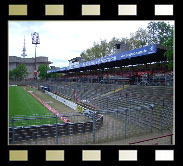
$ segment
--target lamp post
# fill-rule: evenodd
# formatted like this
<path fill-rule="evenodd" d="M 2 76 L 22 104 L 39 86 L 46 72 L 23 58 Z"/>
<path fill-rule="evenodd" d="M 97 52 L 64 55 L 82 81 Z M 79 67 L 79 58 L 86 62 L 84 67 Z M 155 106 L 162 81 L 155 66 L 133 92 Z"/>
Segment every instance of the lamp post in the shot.
<path fill-rule="evenodd" d="M 37 44 L 40 44 L 39 33 L 35 32 L 34 32 L 31 34 L 32 38 L 32 44 L 35 44 L 35 64 L 34 77 L 35 81 L 37 78 L 37 74 L 36 61 L 36 50 Z"/>

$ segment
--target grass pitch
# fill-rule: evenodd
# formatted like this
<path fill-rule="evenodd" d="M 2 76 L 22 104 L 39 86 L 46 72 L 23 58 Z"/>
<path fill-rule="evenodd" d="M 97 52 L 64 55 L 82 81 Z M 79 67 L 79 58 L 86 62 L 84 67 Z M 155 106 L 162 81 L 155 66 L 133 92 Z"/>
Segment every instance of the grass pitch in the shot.
<path fill-rule="evenodd" d="M 24 87 L 16 86 L 11 87 L 11 85 L 9 88 L 9 116 L 10 118 L 9 125 L 11 128 L 12 124 L 11 118 L 14 117 L 14 118 L 19 121 L 14 121 L 14 126 L 22 126 L 37 125 L 48 124 L 52 124 L 56 122 L 56 120 L 55 118 L 51 118 L 34 120 L 20 120 L 26 117 L 27 118 L 32 118 L 31 116 L 35 115 L 36 114 L 40 116 L 40 117 L 44 117 L 49 114 L 52 117 L 56 116 L 55 115 L 50 113 L 47 109 L 32 96 L 26 91 L 22 88 Z M 58 118 L 58 123 L 63 123 L 59 120 Z"/>
<path fill-rule="evenodd" d="M 42 114 L 45 114 L 50 112 L 42 105 L 32 96 L 21 87 L 17 86 L 13 87 L 9 87 L 9 116 L 22 115 Z"/>

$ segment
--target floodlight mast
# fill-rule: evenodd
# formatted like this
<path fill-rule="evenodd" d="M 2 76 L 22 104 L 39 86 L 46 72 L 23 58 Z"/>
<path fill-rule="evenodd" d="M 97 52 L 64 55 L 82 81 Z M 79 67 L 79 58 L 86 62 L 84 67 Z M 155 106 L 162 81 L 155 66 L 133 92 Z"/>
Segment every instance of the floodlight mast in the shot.
<path fill-rule="evenodd" d="M 34 79 L 37 79 L 37 74 L 36 61 L 36 50 L 37 44 L 40 44 L 39 33 L 35 32 L 34 32 L 31 34 L 32 38 L 32 44 L 35 44 L 35 66 L 34 77 L 35 75 Z"/>

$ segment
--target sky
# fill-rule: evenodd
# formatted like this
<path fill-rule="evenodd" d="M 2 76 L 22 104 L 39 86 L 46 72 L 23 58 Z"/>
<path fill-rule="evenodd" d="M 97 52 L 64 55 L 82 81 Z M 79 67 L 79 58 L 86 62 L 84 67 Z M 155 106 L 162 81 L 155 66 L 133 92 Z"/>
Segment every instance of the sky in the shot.
<path fill-rule="evenodd" d="M 22 52 L 24 43 L 24 37 L 25 35 L 26 54 L 27 54 L 26 58 L 30 58 L 35 57 L 35 46 L 32 42 L 31 33 L 35 32 L 39 33 L 40 40 L 40 44 L 36 47 L 36 56 L 47 56 L 49 61 L 54 62 L 49 66 L 63 67 L 67 67 L 69 64 L 68 60 L 79 56 L 85 50 L 92 47 L 94 42 L 98 43 L 102 40 L 110 41 L 113 37 L 120 38 L 129 38 L 131 33 L 134 33 L 141 27 L 145 29 L 150 21 L 124 21 L 120 20 L 118 21 L 9 21 L 9 33 L 8 38 L 9 44 L 9 56 L 14 56 L 21 57 Z M 174 25 L 174 21 L 163 21 L 165 22 Z"/>

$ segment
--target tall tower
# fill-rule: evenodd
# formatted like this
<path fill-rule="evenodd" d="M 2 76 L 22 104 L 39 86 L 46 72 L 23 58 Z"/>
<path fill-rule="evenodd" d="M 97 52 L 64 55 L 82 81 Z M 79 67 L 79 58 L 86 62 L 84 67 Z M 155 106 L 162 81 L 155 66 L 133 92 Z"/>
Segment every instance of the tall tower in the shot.
<path fill-rule="evenodd" d="M 25 43 L 25 35 L 24 38 L 24 42 L 23 51 L 21 52 L 24 52 L 20 55 L 23 56 L 25 59 L 25 56 L 27 56 L 26 52 Z"/>

